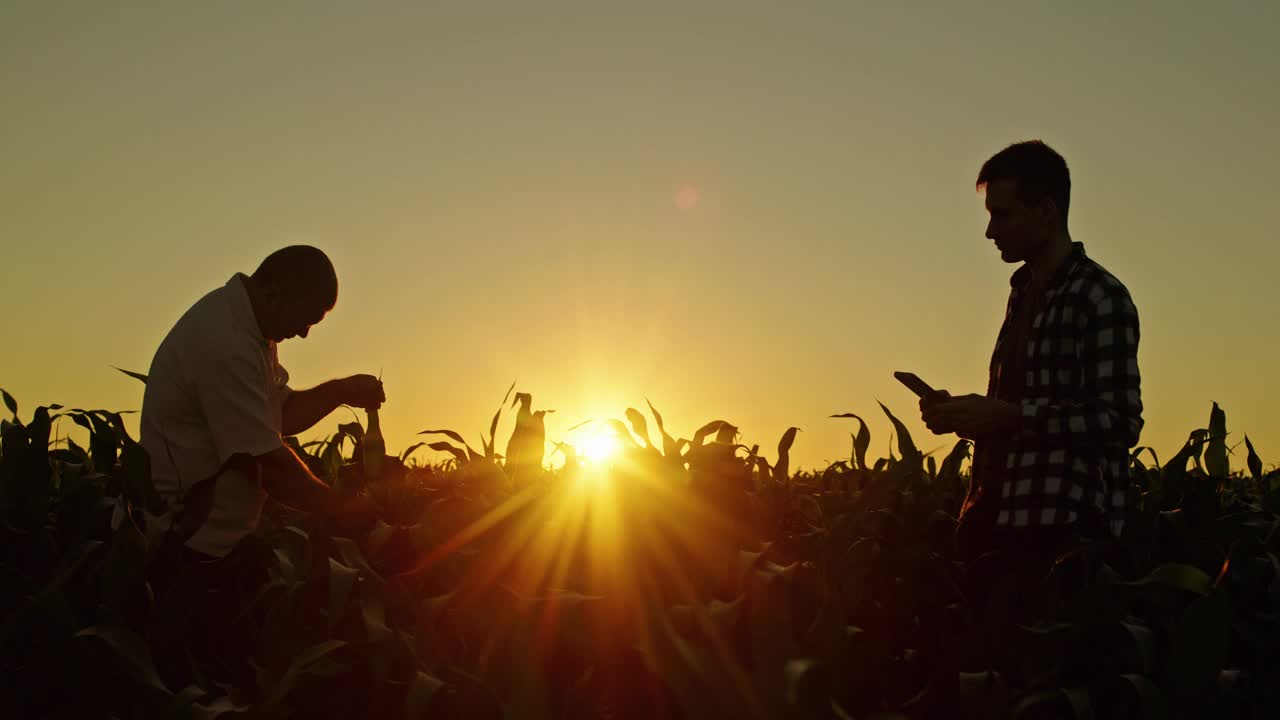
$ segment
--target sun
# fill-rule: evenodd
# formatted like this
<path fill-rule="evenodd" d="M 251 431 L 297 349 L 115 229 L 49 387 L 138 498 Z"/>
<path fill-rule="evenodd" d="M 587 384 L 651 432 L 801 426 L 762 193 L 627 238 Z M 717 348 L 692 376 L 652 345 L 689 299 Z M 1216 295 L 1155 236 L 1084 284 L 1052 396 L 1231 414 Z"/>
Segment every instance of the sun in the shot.
<path fill-rule="evenodd" d="M 606 461 L 614 455 L 621 446 L 616 436 L 605 427 L 595 427 L 597 428 L 585 429 L 575 440 L 573 444 L 582 458 L 594 463 Z"/>

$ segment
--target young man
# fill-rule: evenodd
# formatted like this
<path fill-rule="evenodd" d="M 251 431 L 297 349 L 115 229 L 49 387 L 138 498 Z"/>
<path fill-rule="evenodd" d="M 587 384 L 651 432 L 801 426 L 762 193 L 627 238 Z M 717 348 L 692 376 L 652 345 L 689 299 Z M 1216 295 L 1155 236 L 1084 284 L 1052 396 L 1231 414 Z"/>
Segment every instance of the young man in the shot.
<path fill-rule="evenodd" d="M 1070 177 L 1064 158 L 1040 141 L 1012 144 L 989 159 L 978 172 L 977 187 L 984 190 L 990 219 L 986 232 L 1005 262 L 1024 264 L 1013 273 L 1005 318 L 993 351 L 987 393 L 952 397 L 944 392 L 920 402 L 924 423 L 936 434 L 952 432 L 974 441 L 972 480 L 956 532 L 961 554 L 972 558 L 992 549 L 1031 558 L 1033 567 L 1042 568 L 1081 535 L 1103 537 L 1120 533 L 1128 484 L 1129 448 L 1136 445 L 1143 425 L 1138 362 L 1139 320 L 1126 286 L 1086 255 L 1083 244 L 1072 241 L 1068 228 Z"/>
<path fill-rule="evenodd" d="M 255 528 L 267 496 L 304 511 L 329 515 L 347 524 L 371 524 L 374 516 L 367 500 L 342 497 L 317 478 L 283 441 L 283 436 L 299 434 L 343 404 L 371 409 L 386 401 L 381 382 L 371 375 L 357 375 L 323 383 L 309 390 L 293 390 L 277 357 L 277 343 L 295 337 L 304 338 L 337 303 L 337 280 L 333 266 L 321 250 L 307 246 L 290 246 L 270 254 L 252 275 L 235 274 L 225 285 L 208 293 L 184 313 L 160 345 L 151 364 L 143 400 L 140 444 L 149 452 L 156 489 L 173 506 L 180 505 L 191 485 L 219 473 L 209 518 L 186 544 L 188 559 L 209 561 L 222 557 Z"/>

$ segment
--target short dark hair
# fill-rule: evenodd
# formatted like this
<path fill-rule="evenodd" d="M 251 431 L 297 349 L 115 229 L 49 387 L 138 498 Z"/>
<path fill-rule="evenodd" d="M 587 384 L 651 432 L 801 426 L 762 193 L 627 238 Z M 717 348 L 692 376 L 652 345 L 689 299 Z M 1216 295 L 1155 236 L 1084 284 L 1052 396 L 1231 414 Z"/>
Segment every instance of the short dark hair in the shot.
<path fill-rule="evenodd" d="M 292 295 L 314 300 L 330 308 L 336 304 L 338 287 L 335 269 L 326 254 L 318 248 L 305 245 L 292 245 L 276 251 L 265 258 L 253 274 L 254 279 L 263 283 L 273 284 Z"/>
<path fill-rule="evenodd" d="M 1012 180 L 1016 182 L 1018 197 L 1024 204 L 1031 204 L 1045 197 L 1052 199 L 1059 209 L 1065 222 L 1069 208 L 1071 183 L 1068 167 L 1062 156 L 1040 140 L 1030 140 L 1010 145 L 994 155 L 983 164 L 976 181 L 976 189 L 981 189 L 998 180 Z"/>

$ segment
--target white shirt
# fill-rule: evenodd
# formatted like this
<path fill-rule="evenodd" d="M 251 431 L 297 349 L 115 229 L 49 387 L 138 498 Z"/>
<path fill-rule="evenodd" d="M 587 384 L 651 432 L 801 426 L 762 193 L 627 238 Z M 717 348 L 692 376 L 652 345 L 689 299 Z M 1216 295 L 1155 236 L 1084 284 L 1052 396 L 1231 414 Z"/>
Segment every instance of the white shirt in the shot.
<path fill-rule="evenodd" d="M 288 374 L 278 361 L 276 344 L 262 336 L 249 298 L 243 273 L 237 273 L 223 286 L 204 295 L 178 321 L 159 346 L 150 367 L 141 414 L 140 443 L 150 455 L 154 485 L 174 510 L 180 507 L 186 489 L 215 474 L 232 454 L 263 455 L 282 447 L 282 408 L 289 393 Z M 192 549 L 214 556 L 225 556 L 240 539 L 255 530 L 267 495 L 256 481 L 229 470 L 217 480 L 213 506 L 207 521 L 186 544 Z"/>

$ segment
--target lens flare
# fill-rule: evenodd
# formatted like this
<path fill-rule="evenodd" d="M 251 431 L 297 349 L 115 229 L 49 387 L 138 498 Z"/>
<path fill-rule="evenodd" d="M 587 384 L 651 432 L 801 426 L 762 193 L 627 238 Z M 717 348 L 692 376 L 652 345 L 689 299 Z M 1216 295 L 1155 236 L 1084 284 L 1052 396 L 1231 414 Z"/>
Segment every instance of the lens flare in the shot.
<path fill-rule="evenodd" d="M 614 455 L 620 447 L 620 443 L 617 437 L 606 428 L 591 428 L 582 433 L 572 443 L 582 458 L 593 463 L 598 463 L 606 461 Z"/>

